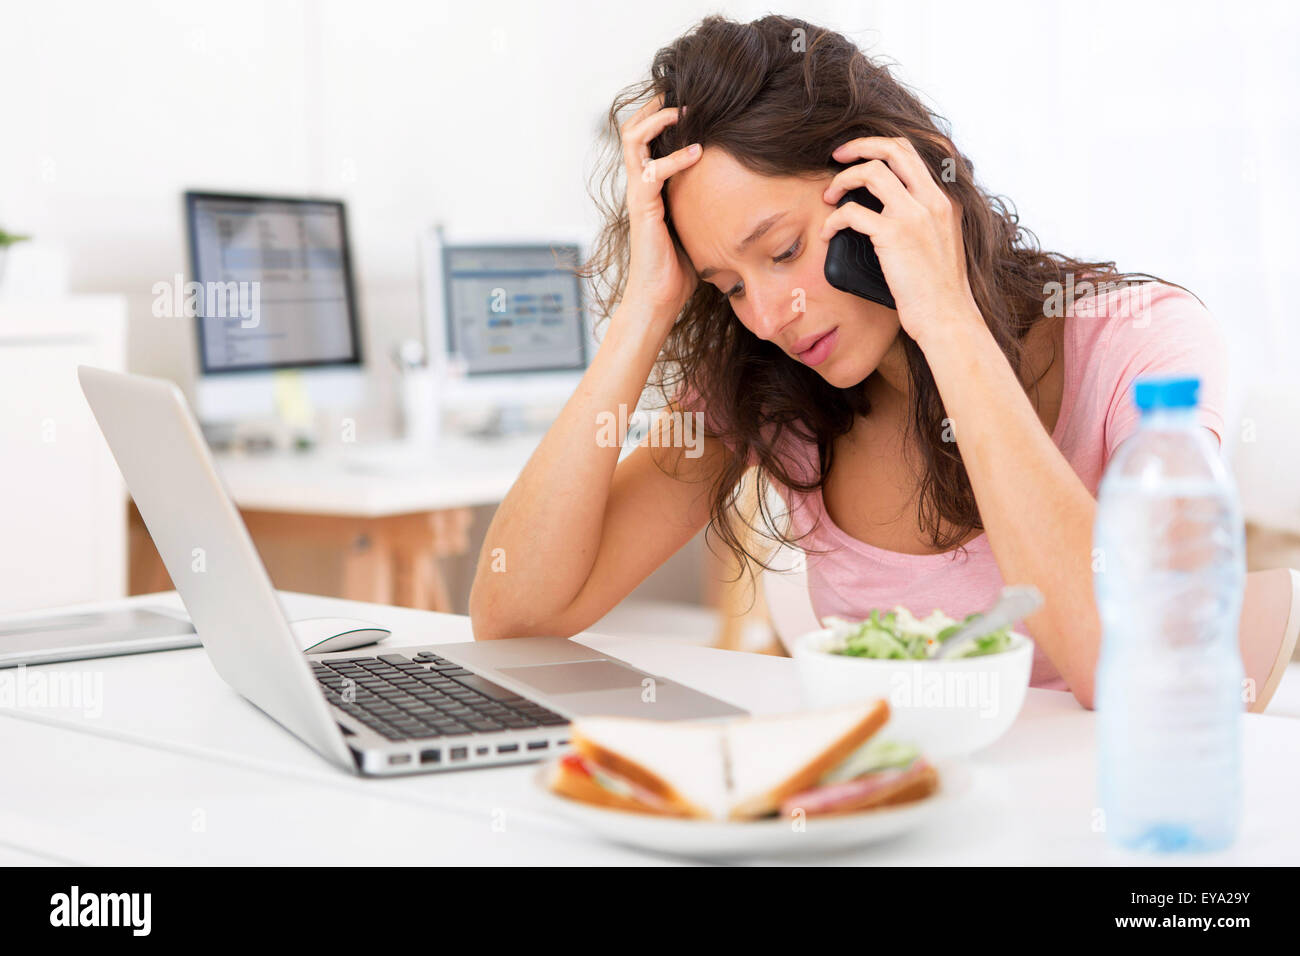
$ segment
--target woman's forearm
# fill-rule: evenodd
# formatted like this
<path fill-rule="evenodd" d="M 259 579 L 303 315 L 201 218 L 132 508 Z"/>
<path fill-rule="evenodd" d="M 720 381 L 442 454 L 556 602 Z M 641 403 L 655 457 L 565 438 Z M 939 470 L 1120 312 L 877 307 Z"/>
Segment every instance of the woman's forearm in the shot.
<path fill-rule="evenodd" d="M 611 433 L 608 422 L 625 422 L 635 408 L 662 345 L 670 321 L 626 300 L 611 318 L 606 335 L 583 378 L 495 514 L 485 537 L 470 599 L 470 611 L 478 639 L 537 630 L 566 609 L 588 579 L 601 539 L 603 519 L 623 436 Z"/>
<path fill-rule="evenodd" d="M 951 325 L 926 353 L 968 473 L 993 554 L 1006 583 L 1032 584 L 1042 592 L 1046 605 L 1026 622 L 1029 632 L 1042 646 L 1081 703 L 1091 708 L 1100 629 L 1092 585 L 1091 551 L 1096 502 L 1052 440 L 1006 358 L 976 312 L 975 320 Z"/>

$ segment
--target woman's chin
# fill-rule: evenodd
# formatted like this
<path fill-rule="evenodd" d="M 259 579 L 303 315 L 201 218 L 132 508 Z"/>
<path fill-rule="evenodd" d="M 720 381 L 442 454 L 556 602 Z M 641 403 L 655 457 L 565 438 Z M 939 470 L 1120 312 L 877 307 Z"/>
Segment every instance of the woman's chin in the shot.
<path fill-rule="evenodd" d="M 827 367 L 816 369 L 827 383 L 836 388 L 843 389 L 851 388 L 859 385 L 867 379 L 873 372 L 875 368 L 863 368 L 852 366 L 848 363 L 841 363 L 829 362 Z"/>

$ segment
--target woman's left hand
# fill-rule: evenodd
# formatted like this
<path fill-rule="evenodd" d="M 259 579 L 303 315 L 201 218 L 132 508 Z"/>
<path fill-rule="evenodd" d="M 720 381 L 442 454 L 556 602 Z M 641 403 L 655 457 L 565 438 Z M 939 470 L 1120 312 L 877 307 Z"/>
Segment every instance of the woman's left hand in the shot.
<path fill-rule="evenodd" d="M 902 329 L 924 349 L 929 341 L 946 338 L 945 331 L 980 317 L 967 278 L 960 209 L 939 186 L 911 142 L 903 138 L 865 137 L 847 141 L 831 154 L 840 163 L 862 160 L 836 174 L 823 197 L 833 207 L 846 192 L 864 186 L 884 205 L 880 214 L 851 201 L 831 211 L 822 228 L 823 241 L 847 226 L 870 237 L 896 305 Z"/>

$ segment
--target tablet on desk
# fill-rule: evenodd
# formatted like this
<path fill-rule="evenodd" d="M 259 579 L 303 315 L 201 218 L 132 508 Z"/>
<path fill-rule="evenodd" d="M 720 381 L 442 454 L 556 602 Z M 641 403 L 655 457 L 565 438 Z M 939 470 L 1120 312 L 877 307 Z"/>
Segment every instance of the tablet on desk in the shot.
<path fill-rule="evenodd" d="M 199 646 L 200 641 L 188 619 L 182 614 L 163 608 L 138 607 L 106 611 L 90 611 L 54 616 L 42 616 L 16 621 L 0 622 L 0 668 L 104 657 Z"/>

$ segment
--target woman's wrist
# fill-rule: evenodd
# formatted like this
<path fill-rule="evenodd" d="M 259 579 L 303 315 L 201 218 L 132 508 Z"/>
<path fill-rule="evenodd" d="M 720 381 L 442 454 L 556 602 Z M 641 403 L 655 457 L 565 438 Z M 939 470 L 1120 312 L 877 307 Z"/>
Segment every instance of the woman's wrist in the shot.
<path fill-rule="evenodd" d="M 593 382 L 603 381 L 614 382 L 618 391 L 634 382 L 638 391 L 643 388 L 661 353 L 664 338 L 637 312 L 620 306 L 610 317 L 588 371 L 588 376 Z"/>
<path fill-rule="evenodd" d="M 916 337 L 917 344 L 930 363 L 941 360 L 954 350 L 966 351 L 984 344 L 986 340 L 992 341 L 992 335 L 973 297 L 964 297 L 936 309 L 931 321 L 925 324 L 920 335 Z"/>
<path fill-rule="evenodd" d="M 611 317 L 604 340 L 617 339 L 622 347 L 632 347 L 638 350 L 650 350 L 657 357 L 677 316 L 636 301 L 625 299 L 617 308 Z"/>

